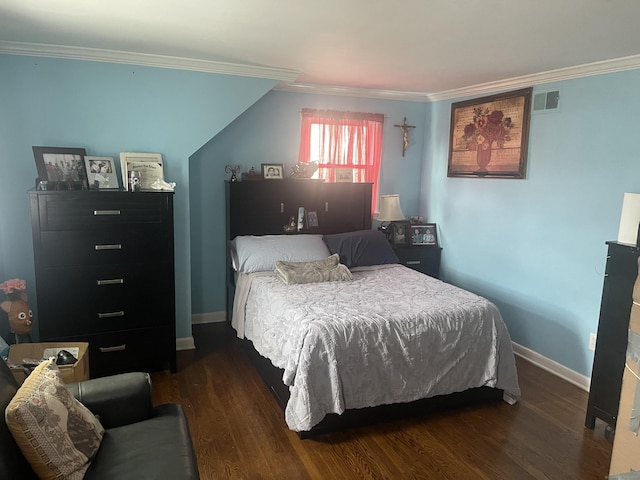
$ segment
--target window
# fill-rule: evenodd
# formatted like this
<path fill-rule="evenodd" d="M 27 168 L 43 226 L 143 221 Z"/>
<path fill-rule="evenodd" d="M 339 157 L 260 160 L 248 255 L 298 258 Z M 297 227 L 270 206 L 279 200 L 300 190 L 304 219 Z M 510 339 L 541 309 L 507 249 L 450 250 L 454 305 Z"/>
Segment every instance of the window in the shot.
<path fill-rule="evenodd" d="M 326 110 L 302 109 L 301 141 L 300 146 L 299 163 L 317 162 L 319 167 L 313 178 L 319 178 L 329 182 L 334 182 L 346 172 L 352 171 L 352 182 L 372 182 L 372 209 L 375 208 L 378 191 L 378 179 L 380 170 L 384 114 L 361 113 Z"/>

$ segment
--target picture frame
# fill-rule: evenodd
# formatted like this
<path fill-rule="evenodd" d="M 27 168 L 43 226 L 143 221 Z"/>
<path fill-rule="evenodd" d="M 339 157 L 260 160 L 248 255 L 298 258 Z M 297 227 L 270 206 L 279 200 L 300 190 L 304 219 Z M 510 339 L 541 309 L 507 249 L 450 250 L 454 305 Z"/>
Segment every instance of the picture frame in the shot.
<path fill-rule="evenodd" d="M 408 246 L 410 238 L 409 235 L 410 221 L 393 221 L 390 225 L 391 230 L 390 237 L 390 241 L 392 245 L 397 246 Z"/>
<path fill-rule="evenodd" d="M 122 180 L 123 190 L 132 191 L 131 185 L 129 183 L 130 172 L 135 171 L 139 176 L 140 191 L 149 191 L 153 190 L 151 186 L 155 180 L 164 180 L 164 168 L 162 154 L 158 153 L 130 152 L 120 152 L 120 159 Z"/>
<path fill-rule="evenodd" d="M 499 178 L 518 179 L 525 179 L 531 108 L 532 87 L 454 103 L 451 106 L 451 119 L 447 177 Z"/>
<path fill-rule="evenodd" d="M 438 246 L 437 227 L 436 223 L 424 223 L 420 224 L 410 224 L 410 241 L 412 246 Z"/>
<path fill-rule="evenodd" d="M 353 174 L 354 168 L 335 168 L 336 183 L 353 183 Z"/>
<path fill-rule="evenodd" d="M 85 165 L 90 189 L 100 190 L 113 189 L 119 189 L 120 187 L 115 162 L 113 157 L 95 156 L 85 156 Z"/>
<path fill-rule="evenodd" d="M 46 181 L 49 189 L 65 189 L 74 190 L 87 189 L 88 185 L 87 174 L 84 159 L 86 153 L 84 148 L 60 147 L 33 146 L 32 149 L 34 155 L 39 181 Z"/>
<path fill-rule="evenodd" d="M 278 179 L 284 179 L 284 165 L 282 164 L 262 163 L 261 166 L 263 179 L 269 179 L 267 180 Z"/>
<path fill-rule="evenodd" d="M 316 211 L 307 211 L 307 227 L 310 228 L 318 228 L 319 226 L 319 222 L 318 215 Z"/>

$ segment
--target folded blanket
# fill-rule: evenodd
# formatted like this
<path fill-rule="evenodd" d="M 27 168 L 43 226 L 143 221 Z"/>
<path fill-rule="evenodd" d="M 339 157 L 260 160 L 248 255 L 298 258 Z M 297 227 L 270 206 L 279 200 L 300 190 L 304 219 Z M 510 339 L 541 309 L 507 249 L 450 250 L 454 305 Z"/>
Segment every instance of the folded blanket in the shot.
<path fill-rule="evenodd" d="M 352 274 L 346 266 L 339 262 L 339 254 L 334 254 L 329 257 L 318 261 L 300 262 L 277 261 L 276 266 L 274 271 L 277 277 L 287 285 L 293 284 L 314 283 L 333 281 L 343 281 L 352 280 Z"/>

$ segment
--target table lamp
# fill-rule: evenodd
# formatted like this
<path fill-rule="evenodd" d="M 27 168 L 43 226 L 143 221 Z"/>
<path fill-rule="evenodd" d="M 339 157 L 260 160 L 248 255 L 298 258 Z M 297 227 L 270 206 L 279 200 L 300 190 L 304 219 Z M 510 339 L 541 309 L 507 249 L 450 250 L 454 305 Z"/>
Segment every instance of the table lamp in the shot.
<path fill-rule="evenodd" d="M 404 220 L 405 216 L 400 206 L 399 194 L 392 194 L 390 195 L 381 195 L 379 203 L 379 211 L 377 219 L 381 223 L 378 229 L 384 233 L 389 238 L 390 231 L 387 224 L 385 226 L 385 222 Z"/>

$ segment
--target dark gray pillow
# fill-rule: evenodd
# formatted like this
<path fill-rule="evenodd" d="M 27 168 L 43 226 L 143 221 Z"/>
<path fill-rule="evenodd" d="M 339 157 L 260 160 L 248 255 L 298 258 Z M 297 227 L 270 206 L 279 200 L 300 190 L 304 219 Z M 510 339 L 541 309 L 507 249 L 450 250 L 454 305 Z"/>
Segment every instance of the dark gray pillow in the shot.
<path fill-rule="evenodd" d="M 329 235 L 325 235 L 323 239 L 327 246 L 331 254 L 337 253 L 340 257 L 340 262 L 344 264 L 349 268 L 360 266 L 366 266 L 387 264 L 400 263 L 398 258 L 389 242 L 384 234 L 377 230 L 362 230 L 358 231 Z"/>

